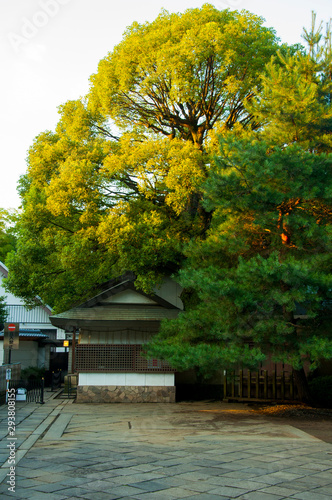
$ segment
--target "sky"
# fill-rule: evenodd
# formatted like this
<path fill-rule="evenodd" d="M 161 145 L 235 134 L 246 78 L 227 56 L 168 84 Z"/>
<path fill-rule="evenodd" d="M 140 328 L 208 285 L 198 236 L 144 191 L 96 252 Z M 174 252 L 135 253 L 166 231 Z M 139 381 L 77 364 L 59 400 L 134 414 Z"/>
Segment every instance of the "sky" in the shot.
<path fill-rule="evenodd" d="M 282 42 L 291 43 L 301 42 L 302 27 L 311 28 L 311 11 L 316 11 L 318 21 L 328 22 L 332 14 L 332 0 L 212 0 L 208 2 L 195 0 L 152 0 L 139 2 L 132 0 L 0 0 L 0 59 L 3 70 L 3 76 L 0 81 L 1 109 L 0 132 L 1 162 L 0 197 L 0 207 L 7 210 L 19 208 L 20 204 L 17 188 L 19 177 L 25 173 L 27 152 L 37 134 L 47 130 L 54 130 L 59 117 L 58 106 L 69 100 L 83 97 L 89 91 L 89 77 L 97 71 L 98 64 L 122 39 L 125 29 L 135 21 L 140 23 L 154 20 L 163 8 L 171 12 L 180 12 L 209 3 L 220 9 L 240 10 L 244 9 L 263 17 L 266 25 L 275 29 Z"/>

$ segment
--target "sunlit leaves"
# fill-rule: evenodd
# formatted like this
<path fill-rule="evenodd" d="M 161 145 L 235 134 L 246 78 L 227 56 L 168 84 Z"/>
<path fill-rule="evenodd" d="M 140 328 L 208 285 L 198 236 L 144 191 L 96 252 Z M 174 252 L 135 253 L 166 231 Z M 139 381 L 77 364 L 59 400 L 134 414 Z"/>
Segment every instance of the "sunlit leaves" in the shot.
<path fill-rule="evenodd" d="M 252 95 L 253 87 L 259 83 L 257 78 L 272 54 L 276 53 L 277 45 L 274 32 L 262 26 L 262 19 L 248 12 L 220 11 L 206 3 L 201 9 L 191 9 L 182 14 L 173 14 L 163 11 L 154 22 L 140 25 L 136 23 L 128 29 L 122 42 L 100 62 L 98 72 L 90 78 L 92 83 L 89 98 L 89 107 L 113 119 L 119 127 L 131 128 L 137 126 L 168 136 L 190 140 L 201 147 L 208 131 L 219 121 L 226 123 L 228 127 L 240 120 L 247 124 L 251 116 L 243 107 L 244 101 Z"/>

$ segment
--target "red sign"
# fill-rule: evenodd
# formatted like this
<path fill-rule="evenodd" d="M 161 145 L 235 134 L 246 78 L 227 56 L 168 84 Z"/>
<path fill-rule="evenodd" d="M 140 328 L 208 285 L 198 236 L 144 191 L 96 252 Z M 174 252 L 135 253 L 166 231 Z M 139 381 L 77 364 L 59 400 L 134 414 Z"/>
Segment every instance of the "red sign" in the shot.
<path fill-rule="evenodd" d="M 19 347 L 19 323 L 5 323 L 4 326 L 4 349 L 18 349 Z"/>

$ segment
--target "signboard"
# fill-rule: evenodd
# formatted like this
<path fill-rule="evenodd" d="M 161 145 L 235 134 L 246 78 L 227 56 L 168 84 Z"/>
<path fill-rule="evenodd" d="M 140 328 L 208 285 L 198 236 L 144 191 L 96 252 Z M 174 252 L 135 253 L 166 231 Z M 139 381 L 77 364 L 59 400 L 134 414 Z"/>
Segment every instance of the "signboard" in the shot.
<path fill-rule="evenodd" d="M 10 350 L 15 349 L 19 349 L 19 323 L 5 323 L 4 326 L 4 349 L 8 349 Z"/>
<path fill-rule="evenodd" d="M 66 347 L 70 346 L 69 345 L 69 341 L 68 340 L 64 340 L 63 342 L 63 346 Z"/>
<path fill-rule="evenodd" d="M 6 369 L 6 380 L 11 380 L 11 369 Z"/>

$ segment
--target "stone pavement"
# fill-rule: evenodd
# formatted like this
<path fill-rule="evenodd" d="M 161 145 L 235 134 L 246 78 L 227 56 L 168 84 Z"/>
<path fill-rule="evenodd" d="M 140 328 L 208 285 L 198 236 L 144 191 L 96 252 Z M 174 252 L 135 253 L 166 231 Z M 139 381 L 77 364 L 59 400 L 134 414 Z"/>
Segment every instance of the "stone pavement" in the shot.
<path fill-rule="evenodd" d="M 7 406 L 0 407 L 1 429 L 1 449 L 0 498 L 60 500 L 69 498 L 98 500 L 127 499 L 158 500 L 187 499 L 204 500 L 223 499 L 260 500 L 332 500 L 332 446 L 295 428 L 253 413 L 247 405 L 222 403 L 132 404 L 76 404 L 69 400 L 55 399 L 51 393 L 46 393 L 47 399 L 44 405 L 16 402 L 16 434 L 15 493 L 8 491 L 8 465 Z"/>

